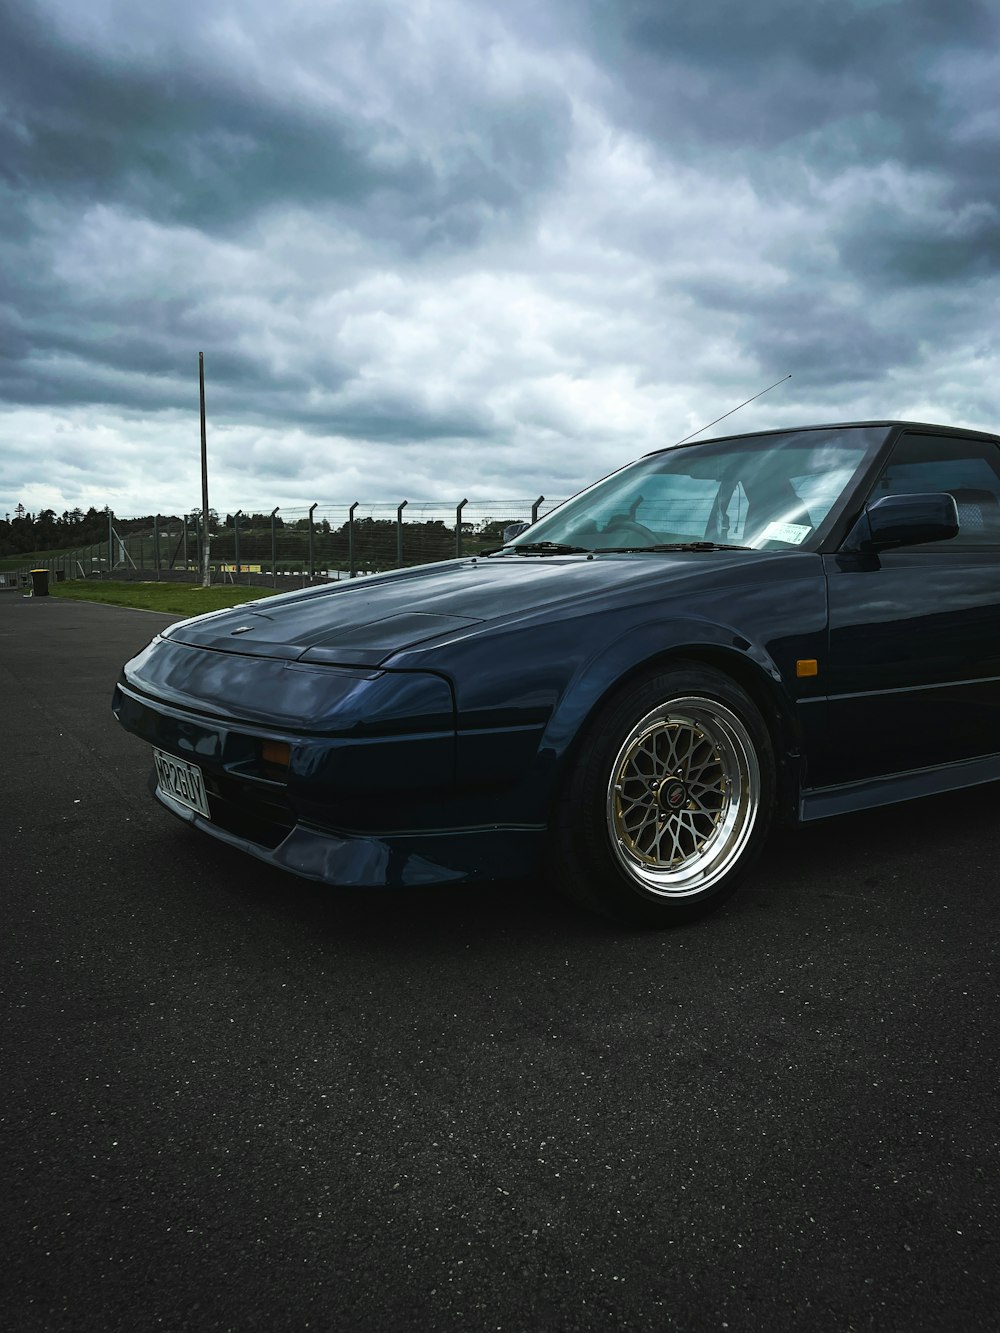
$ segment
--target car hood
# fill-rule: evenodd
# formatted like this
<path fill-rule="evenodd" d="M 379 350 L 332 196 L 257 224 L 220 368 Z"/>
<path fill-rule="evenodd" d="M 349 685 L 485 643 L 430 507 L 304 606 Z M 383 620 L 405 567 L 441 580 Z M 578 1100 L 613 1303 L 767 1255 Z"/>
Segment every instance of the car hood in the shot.
<path fill-rule="evenodd" d="M 246 655 L 376 667 L 396 653 L 426 641 L 527 612 L 544 613 L 559 605 L 653 581 L 660 587 L 710 575 L 714 581 L 733 566 L 776 556 L 748 550 L 638 555 L 479 558 L 446 562 L 289 593 L 178 623 L 166 630 L 166 636 L 179 643 Z"/>

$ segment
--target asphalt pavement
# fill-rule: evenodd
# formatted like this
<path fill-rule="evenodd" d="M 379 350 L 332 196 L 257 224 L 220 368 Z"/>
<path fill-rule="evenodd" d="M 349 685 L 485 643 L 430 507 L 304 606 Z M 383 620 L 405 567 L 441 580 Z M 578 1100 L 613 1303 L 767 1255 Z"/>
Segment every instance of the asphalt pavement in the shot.
<path fill-rule="evenodd" d="M 998 1182 L 998 799 L 995 786 L 778 834 L 742 894 L 714 917 L 670 933 L 633 932 L 581 914 L 534 884 L 351 893 L 300 882 L 204 838 L 161 811 L 147 795 L 148 748 L 119 729 L 108 708 L 117 670 L 169 617 L 0 591 L 0 873 L 3 889 L 0 1133 L 3 1151 L 0 1321 L 11 1330 L 702 1330 L 987 1330 L 1000 1323 L 1000 1186 Z"/>

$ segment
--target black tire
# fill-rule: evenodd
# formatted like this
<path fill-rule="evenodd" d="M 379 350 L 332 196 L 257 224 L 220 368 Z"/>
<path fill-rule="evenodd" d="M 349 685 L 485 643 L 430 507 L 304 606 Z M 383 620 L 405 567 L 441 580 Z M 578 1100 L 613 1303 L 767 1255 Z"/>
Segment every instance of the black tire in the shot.
<path fill-rule="evenodd" d="M 679 662 L 629 683 L 594 717 L 576 752 L 576 760 L 554 813 L 550 864 L 561 890 L 577 903 L 618 920 L 651 927 L 684 923 L 718 906 L 733 893 L 759 853 L 771 824 L 775 800 L 775 761 L 769 733 L 756 705 L 741 687 L 720 671 L 692 662 Z"/>

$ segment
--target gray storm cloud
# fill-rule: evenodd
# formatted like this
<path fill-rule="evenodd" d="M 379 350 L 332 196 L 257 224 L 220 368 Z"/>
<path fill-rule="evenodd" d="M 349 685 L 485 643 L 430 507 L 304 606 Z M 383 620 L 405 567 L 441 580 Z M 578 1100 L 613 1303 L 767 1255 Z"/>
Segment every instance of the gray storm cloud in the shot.
<path fill-rule="evenodd" d="M 188 508 L 197 501 L 197 351 L 206 351 L 214 479 L 219 503 L 338 501 L 400 488 L 430 498 L 564 493 L 631 456 L 680 437 L 785 373 L 793 379 L 733 420 L 748 427 L 857 417 L 910 416 L 997 428 L 997 348 L 991 320 L 1000 250 L 997 8 L 984 2 L 720 3 L 675 7 L 644 0 L 504 6 L 437 0 L 406 8 L 380 3 L 160 7 L 37 1 L 7 8 L 0 33 L 0 304 L 0 508 L 111 504 L 119 513 Z"/>

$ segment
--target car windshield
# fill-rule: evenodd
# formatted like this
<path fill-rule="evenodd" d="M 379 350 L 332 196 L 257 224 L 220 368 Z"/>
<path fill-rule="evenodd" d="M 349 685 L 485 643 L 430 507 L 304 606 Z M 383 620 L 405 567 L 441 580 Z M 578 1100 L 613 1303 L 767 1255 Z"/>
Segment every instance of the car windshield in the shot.
<path fill-rule="evenodd" d="M 886 426 L 815 429 L 756 436 L 738 437 L 669 449 L 634 462 L 567 501 L 507 545 L 506 550 L 524 554 L 570 547 L 581 551 L 640 550 L 704 543 L 783 551 L 808 546 L 886 435 Z"/>

